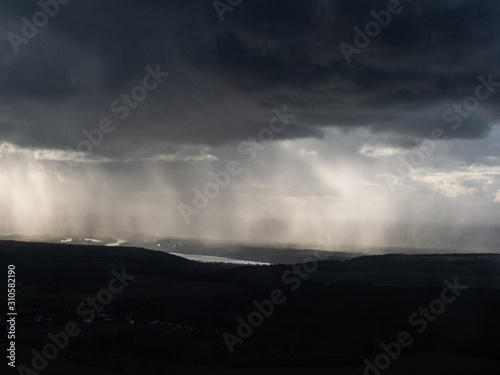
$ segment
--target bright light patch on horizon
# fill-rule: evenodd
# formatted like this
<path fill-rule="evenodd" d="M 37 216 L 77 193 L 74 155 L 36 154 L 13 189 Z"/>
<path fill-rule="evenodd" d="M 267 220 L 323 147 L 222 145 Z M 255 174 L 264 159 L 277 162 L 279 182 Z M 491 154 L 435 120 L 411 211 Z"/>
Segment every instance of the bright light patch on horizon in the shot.
<path fill-rule="evenodd" d="M 336 134 L 325 140 L 295 140 L 271 144 L 251 163 L 246 164 L 234 147 L 211 148 L 206 151 L 216 156 L 202 161 L 186 161 L 176 169 L 168 168 L 173 164 L 165 162 L 142 161 L 135 170 L 124 170 L 118 174 L 110 173 L 105 163 L 85 164 L 82 169 L 61 179 L 56 178 L 47 161 L 36 159 L 33 151 L 17 149 L 15 153 L 0 158 L 3 193 L 0 203 L 5 219 L 2 228 L 3 234 L 68 234 L 93 236 L 108 235 L 116 237 L 141 232 L 180 237 L 250 241 L 290 242 L 314 246 L 320 236 L 331 235 L 337 245 L 373 246 L 390 243 L 389 234 L 393 226 L 400 222 L 415 223 L 431 222 L 429 218 L 444 222 L 463 223 L 471 209 L 471 198 L 475 199 L 476 208 L 482 207 L 481 201 L 497 202 L 500 189 L 499 167 L 475 165 L 448 172 L 444 170 L 438 172 L 428 167 L 417 168 L 394 192 L 380 174 L 391 170 L 392 164 L 358 153 L 359 145 L 364 141 L 353 134 Z M 181 201 L 188 202 L 193 195 L 185 186 L 202 189 L 204 183 L 211 181 L 209 172 L 219 173 L 222 160 L 239 159 L 244 170 L 195 218 L 191 226 L 186 226 L 176 208 Z M 457 199 L 468 205 L 463 212 L 456 209 Z M 352 156 L 348 157 L 345 149 L 350 143 Z M 397 163 L 397 154 L 385 156 Z M 187 178 L 176 184 L 175 175 Z M 197 167 L 191 172 L 185 169 L 189 164 Z M 444 209 L 449 210 L 453 213 L 443 216 Z M 142 176 L 140 180 L 135 179 L 139 170 Z M 129 163 L 116 163 L 116 168 Z"/>

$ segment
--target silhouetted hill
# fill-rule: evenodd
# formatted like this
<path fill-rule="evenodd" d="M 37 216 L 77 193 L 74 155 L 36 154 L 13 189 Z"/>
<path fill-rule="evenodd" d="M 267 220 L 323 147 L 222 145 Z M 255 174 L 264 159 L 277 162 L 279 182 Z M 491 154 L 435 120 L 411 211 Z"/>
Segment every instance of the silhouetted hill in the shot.
<path fill-rule="evenodd" d="M 402 255 L 364 256 L 343 261 L 329 260 L 291 265 L 250 266 L 198 263 L 162 252 L 129 247 L 90 246 L 2 241 L 0 245 L 0 263 L 16 265 L 18 325 L 16 334 L 17 362 L 30 365 L 32 348 L 41 351 L 48 342 L 47 333 L 61 332 L 69 321 L 77 322 L 82 331 L 56 359 L 50 361 L 45 374 L 87 373 L 98 374 L 223 374 L 280 373 L 295 374 L 305 371 L 321 374 L 363 374 L 364 359 L 372 361 L 382 352 L 380 344 L 394 342 L 402 331 L 408 331 L 414 340 L 383 374 L 479 374 L 495 373 L 500 367 L 498 360 L 500 324 L 500 256 L 488 254 L 428 255 Z M 78 306 L 108 287 L 113 275 L 112 270 L 128 275 L 134 279 L 92 318 L 79 313 Z M 247 322 L 277 290 L 281 293 L 283 303 L 273 305 L 272 312 L 251 329 L 252 333 L 234 346 L 232 355 L 224 339 L 229 333 L 237 336 L 241 321 Z M 416 331 L 424 323 L 409 318 L 423 307 L 437 309 L 447 282 L 468 286 L 430 322 L 422 334 Z M 2 273 L 0 280 L 6 285 L 6 272 Z M 307 260 L 313 254 L 304 250 Z M 446 363 L 450 372 L 442 372 Z"/>

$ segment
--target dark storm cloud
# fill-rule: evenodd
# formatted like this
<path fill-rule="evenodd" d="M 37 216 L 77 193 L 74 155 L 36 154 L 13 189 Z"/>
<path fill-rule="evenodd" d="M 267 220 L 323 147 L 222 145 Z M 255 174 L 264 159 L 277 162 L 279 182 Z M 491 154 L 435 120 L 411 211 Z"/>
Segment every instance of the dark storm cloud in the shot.
<path fill-rule="evenodd" d="M 449 126 L 443 120 L 443 113 L 455 103 L 461 103 L 478 86 L 477 77 L 491 75 L 500 82 L 499 59 L 500 4 L 494 0 L 430 1 L 401 1 L 404 10 L 358 55 L 354 53 L 352 64 L 347 64 L 339 46 L 342 41 L 353 45 L 354 26 L 362 28 L 372 17 L 369 12 L 387 9 L 387 1 L 298 1 L 246 0 L 226 15 L 221 23 L 211 1 L 74 0 L 61 7 L 58 15 L 16 54 L 7 38 L 9 32 L 21 33 L 21 16 L 31 17 L 39 8 L 35 2 L 2 0 L 0 56 L 0 95 L 3 101 L 0 113 L 0 138 L 25 146 L 59 148 L 74 147 L 82 137 L 81 130 L 95 128 L 103 117 L 113 117 L 117 127 L 97 151 L 103 153 L 124 154 L 136 148 L 153 147 L 159 143 L 216 144 L 247 139 L 269 124 L 273 108 L 287 107 L 298 119 L 278 136 L 285 138 L 321 137 L 322 127 L 339 126 L 348 129 L 367 125 L 371 130 L 398 133 L 402 143 L 413 144 L 412 139 L 430 137 L 433 128 Z M 146 73 L 145 67 L 158 65 L 172 74 L 126 119 L 120 122 L 109 108 L 113 100 L 140 83 Z M 448 137 L 471 138 L 484 137 L 496 120 L 500 99 L 500 92 L 492 95 L 458 130 L 449 132 Z"/>

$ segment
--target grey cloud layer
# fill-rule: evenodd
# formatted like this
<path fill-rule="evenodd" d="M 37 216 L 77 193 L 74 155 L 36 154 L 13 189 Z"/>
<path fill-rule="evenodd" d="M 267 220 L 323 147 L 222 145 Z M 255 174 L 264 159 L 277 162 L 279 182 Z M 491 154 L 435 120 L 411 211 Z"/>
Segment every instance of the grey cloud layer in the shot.
<path fill-rule="evenodd" d="M 7 141 L 26 147 L 66 149 L 82 139 L 81 130 L 95 128 L 103 117 L 118 117 L 109 110 L 112 101 L 141 82 L 146 66 L 159 64 L 172 75 L 121 123 L 96 152 L 114 157 L 163 143 L 216 145 L 245 139 L 267 125 L 273 108 L 287 105 L 290 112 L 298 114 L 297 121 L 278 136 L 287 138 L 322 137 L 322 127 L 339 126 L 347 130 L 361 126 L 377 131 L 392 132 L 402 145 L 413 146 L 415 139 L 430 137 L 433 128 L 449 126 L 441 118 L 447 109 L 474 93 L 478 76 L 492 74 L 500 82 L 499 51 L 500 4 L 494 0 L 430 1 L 401 2 L 405 9 L 348 65 L 339 47 L 340 42 L 353 43 L 355 25 L 361 28 L 371 19 L 370 11 L 387 9 L 387 1 L 283 1 L 261 0 L 243 2 L 221 23 L 210 1 L 75 0 L 64 6 L 45 28 L 16 54 L 7 38 L 7 32 L 20 33 L 21 17 L 30 17 L 39 9 L 35 2 L 1 0 L 0 79 L 0 141 Z M 469 139 L 486 136 L 497 119 L 500 95 L 493 95 L 455 131 L 449 131 L 449 137 Z"/>

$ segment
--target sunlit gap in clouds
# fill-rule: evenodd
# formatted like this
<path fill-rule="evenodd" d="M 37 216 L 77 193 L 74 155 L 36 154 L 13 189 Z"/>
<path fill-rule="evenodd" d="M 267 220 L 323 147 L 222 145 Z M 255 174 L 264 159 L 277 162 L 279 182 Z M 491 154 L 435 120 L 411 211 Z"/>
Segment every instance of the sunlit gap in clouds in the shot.
<path fill-rule="evenodd" d="M 270 153 L 262 155 L 246 167 L 217 198 L 210 201 L 209 206 L 187 227 L 176 210 L 177 203 L 194 187 L 203 185 L 211 171 L 216 171 L 220 163 L 194 161 L 189 172 L 183 171 L 181 166 L 173 168 L 170 163 L 158 161 L 128 162 L 86 162 L 72 173 L 55 175 L 50 158 L 60 156 L 12 147 L 4 151 L 0 160 L 2 193 L 1 204 L 3 214 L 2 229 L 3 234 L 115 235 L 132 234 L 138 232 L 157 232 L 173 236 L 252 241 L 290 241 L 300 243 L 314 242 L 315 237 L 326 230 L 333 231 L 321 222 L 326 219 L 354 221 L 367 216 L 360 211 L 361 202 L 356 203 L 356 188 L 351 180 L 353 168 L 343 170 L 337 166 L 332 166 L 315 154 L 306 155 L 296 147 L 301 142 L 287 141 L 268 146 Z"/>
<path fill-rule="evenodd" d="M 373 135 L 366 129 L 349 133 L 334 129 L 326 132 L 325 139 L 300 139 L 271 142 L 252 162 L 247 162 L 234 145 L 182 148 L 167 154 L 131 153 L 122 160 L 93 159 L 85 161 L 71 173 L 56 175 L 52 165 L 53 160 L 78 157 L 57 151 L 23 149 L 4 143 L 0 160 L 1 208 L 3 217 L 0 230 L 3 234 L 122 237 L 142 233 L 158 233 L 163 236 L 260 243 L 284 243 L 318 248 L 318 239 L 328 237 L 332 247 L 433 246 L 452 246 L 447 239 L 459 236 L 465 226 L 473 224 L 478 216 L 475 212 L 493 204 L 498 187 L 498 168 L 491 166 L 464 166 L 463 171 L 448 172 L 445 168 L 453 149 L 449 144 L 440 148 L 429 161 L 413 171 L 407 178 L 394 188 L 384 176 L 395 171 L 400 156 L 409 151 L 379 142 L 366 143 Z M 209 173 L 219 173 L 230 160 L 239 161 L 242 171 L 229 182 L 187 225 L 177 209 L 180 203 L 191 203 L 194 189 L 203 190 L 203 186 L 212 180 Z M 472 185 L 486 182 L 489 190 L 487 194 Z M 498 218 L 498 209 L 490 207 L 490 219 Z M 447 233 L 442 233 L 441 224 L 447 224 Z M 438 160 L 440 169 L 432 165 Z"/>

